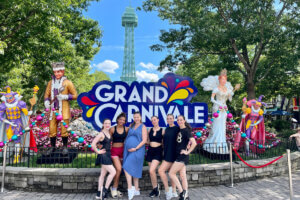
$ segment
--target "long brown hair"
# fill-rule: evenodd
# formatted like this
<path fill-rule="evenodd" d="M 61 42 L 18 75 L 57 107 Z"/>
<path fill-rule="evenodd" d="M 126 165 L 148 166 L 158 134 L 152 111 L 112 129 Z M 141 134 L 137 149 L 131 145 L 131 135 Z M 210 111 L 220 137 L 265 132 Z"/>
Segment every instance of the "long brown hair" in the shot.
<path fill-rule="evenodd" d="M 180 115 L 176 118 L 181 117 L 185 120 L 185 124 L 186 128 L 190 131 L 192 131 L 192 128 L 190 124 L 188 123 L 183 115 Z"/>
<path fill-rule="evenodd" d="M 135 111 L 133 114 L 133 115 L 138 114 L 141 116 L 141 113 L 139 111 Z M 132 121 L 134 122 L 130 125 L 130 129 L 131 128 L 135 126 L 135 121 Z M 141 122 L 142 124 L 142 119 Z"/>

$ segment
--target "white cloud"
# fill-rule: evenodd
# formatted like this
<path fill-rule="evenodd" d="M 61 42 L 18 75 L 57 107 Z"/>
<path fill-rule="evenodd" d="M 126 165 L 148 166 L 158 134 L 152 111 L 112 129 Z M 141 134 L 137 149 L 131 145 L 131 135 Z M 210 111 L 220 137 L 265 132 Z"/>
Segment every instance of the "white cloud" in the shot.
<path fill-rule="evenodd" d="M 163 74 L 163 75 L 167 73 L 172 72 L 168 70 L 169 69 L 165 67 L 162 71 L 159 71 L 158 68 L 160 66 L 157 66 L 149 62 L 150 63 L 145 64 L 144 62 L 141 62 L 137 65 L 148 70 L 145 71 L 150 72 L 151 72 L 159 74 Z M 176 71 L 177 69 L 177 65 L 175 70 Z"/>
<path fill-rule="evenodd" d="M 143 70 L 141 71 L 136 71 L 137 80 L 139 81 L 143 81 L 148 82 L 153 81 L 157 82 L 159 78 L 157 74 L 153 73 L 149 73 Z"/>
<path fill-rule="evenodd" d="M 171 72 L 171 70 L 170 72 L 166 66 L 162 71 L 159 72 L 164 75 L 165 74 Z"/>
<path fill-rule="evenodd" d="M 116 69 L 120 68 L 119 67 L 119 64 L 117 62 L 110 60 L 105 60 L 105 61 L 98 64 L 93 64 L 93 67 L 99 70 L 101 70 L 105 72 L 114 74 Z"/>
<path fill-rule="evenodd" d="M 140 62 L 138 66 L 142 66 L 140 67 L 145 68 L 149 70 L 157 70 L 158 66 L 154 65 L 155 64 L 149 63 L 145 64 L 144 62 Z"/>

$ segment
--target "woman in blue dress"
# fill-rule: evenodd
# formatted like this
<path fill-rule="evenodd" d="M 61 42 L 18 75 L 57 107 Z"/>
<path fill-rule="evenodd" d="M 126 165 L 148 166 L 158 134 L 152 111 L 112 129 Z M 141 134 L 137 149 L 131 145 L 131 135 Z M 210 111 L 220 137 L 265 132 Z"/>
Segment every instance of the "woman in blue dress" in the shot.
<path fill-rule="evenodd" d="M 146 126 L 142 123 L 141 119 L 141 115 L 139 112 L 135 112 L 133 117 L 134 121 L 130 126 L 127 137 L 124 144 L 124 148 L 123 167 L 125 174 L 127 182 L 128 188 L 128 199 L 130 200 L 136 195 L 140 195 L 139 186 L 139 180 L 142 176 L 142 172 L 145 152 L 145 145 L 147 141 L 147 131 Z M 132 178 L 134 183 L 134 188 L 132 185 Z"/>

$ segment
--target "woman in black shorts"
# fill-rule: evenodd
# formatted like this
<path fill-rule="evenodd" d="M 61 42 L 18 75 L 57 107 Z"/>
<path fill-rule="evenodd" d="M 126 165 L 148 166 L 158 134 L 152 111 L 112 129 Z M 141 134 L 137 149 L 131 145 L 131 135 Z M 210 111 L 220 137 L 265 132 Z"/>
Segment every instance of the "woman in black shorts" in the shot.
<path fill-rule="evenodd" d="M 176 150 L 176 143 L 177 135 L 180 130 L 179 127 L 174 124 L 174 118 L 173 114 L 168 114 L 167 116 L 167 120 L 168 126 L 165 130 L 165 133 L 163 139 L 163 152 L 164 152 L 162 164 L 160 166 L 158 170 L 158 172 L 164 185 L 165 190 L 166 198 L 168 200 L 174 197 L 178 197 L 176 190 L 176 186 L 171 180 L 172 187 L 169 188 L 168 183 L 168 178 L 166 174 L 166 171 L 170 169 L 172 165 L 176 158 L 176 154 L 174 153 Z"/>
<path fill-rule="evenodd" d="M 109 132 L 109 130 L 111 126 L 111 122 L 108 118 L 103 121 L 103 127 L 101 131 L 95 138 L 92 143 L 92 147 L 94 151 L 98 154 L 96 161 L 96 165 L 100 165 L 101 163 L 101 173 L 99 177 L 98 186 L 98 190 L 97 194 L 96 199 L 103 199 L 108 197 L 108 189 L 116 173 L 116 171 L 112 164 L 110 148 L 111 148 L 111 138 Z M 103 189 L 104 180 L 107 173 L 110 173 L 107 177 L 105 186 Z M 100 144 L 100 149 L 98 148 L 98 144 Z"/>
<path fill-rule="evenodd" d="M 160 191 L 159 186 L 157 183 L 156 169 L 161 161 L 162 159 L 162 150 L 163 152 L 162 145 L 162 141 L 164 133 L 163 129 L 159 127 L 159 121 L 158 117 L 154 116 L 151 119 L 153 126 L 154 127 L 150 129 L 148 133 L 149 137 L 149 146 L 146 157 L 146 161 L 148 162 L 150 176 L 153 189 L 149 195 L 151 197 L 157 197 L 160 195 Z"/>
<path fill-rule="evenodd" d="M 176 151 L 176 159 L 169 172 L 169 175 L 171 179 L 176 185 L 180 193 L 179 198 L 179 200 L 184 200 L 188 199 L 188 194 L 187 190 L 188 188 L 188 184 L 186 176 L 186 167 L 184 167 L 188 164 L 189 160 L 189 154 L 193 151 L 197 144 L 191 133 L 192 129 L 190 125 L 186 122 L 184 116 L 181 115 L 177 117 L 177 122 L 179 126 L 180 130 L 180 131 L 177 136 Z M 182 186 L 176 175 L 177 172 L 180 172 L 181 180 L 182 182 Z M 191 145 L 189 149 L 188 150 L 189 143 L 190 141 Z"/>

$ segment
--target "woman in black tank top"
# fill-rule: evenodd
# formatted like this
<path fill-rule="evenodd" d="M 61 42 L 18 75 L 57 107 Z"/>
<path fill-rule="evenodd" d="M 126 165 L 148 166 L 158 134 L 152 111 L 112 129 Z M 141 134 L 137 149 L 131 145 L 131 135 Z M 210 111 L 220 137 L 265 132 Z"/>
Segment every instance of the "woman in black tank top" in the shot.
<path fill-rule="evenodd" d="M 161 161 L 162 159 L 162 141 L 164 133 L 163 129 L 159 127 L 159 121 L 158 117 L 154 116 L 151 119 L 153 126 L 148 132 L 149 137 L 148 138 L 149 142 L 149 146 L 146 157 L 146 161 L 148 162 L 151 181 L 153 189 L 151 193 L 148 195 L 151 197 L 156 197 L 160 195 L 160 191 L 159 186 L 157 183 L 156 169 Z"/>
<path fill-rule="evenodd" d="M 116 176 L 115 174 L 114 182 L 111 188 L 111 194 L 113 198 L 121 197 L 123 196 L 122 192 L 121 192 L 117 190 L 122 169 L 122 163 L 124 147 L 124 142 L 128 132 L 128 128 L 126 126 L 125 128 L 126 120 L 126 115 L 125 113 L 121 113 L 117 118 L 117 125 L 113 127 L 110 128 L 110 134 L 112 138 L 111 159 L 112 157 L 113 164 L 116 170 Z"/>
<path fill-rule="evenodd" d="M 110 145 L 111 141 L 111 137 L 109 133 L 109 129 L 111 126 L 111 122 L 108 118 L 103 121 L 103 127 L 101 131 L 94 139 L 92 143 L 92 147 L 93 149 L 97 154 L 96 165 L 100 165 L 101 163 L 101 173 L 99 177 L 98 186 L 98 191 L 96 197 L 96 199 L 103 199 L 108 197 L 108 188 L 112 181 L 116 173 L 116 171 L 112 164 L 111 158 Z M 103 189 L 103 185 L 106 174 L 108 174 L 106 181 L 105 187 Z M 99 142 L 101 146 L 99 150 L 97 144 L 99 144 Z"/>

